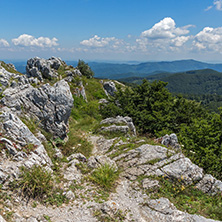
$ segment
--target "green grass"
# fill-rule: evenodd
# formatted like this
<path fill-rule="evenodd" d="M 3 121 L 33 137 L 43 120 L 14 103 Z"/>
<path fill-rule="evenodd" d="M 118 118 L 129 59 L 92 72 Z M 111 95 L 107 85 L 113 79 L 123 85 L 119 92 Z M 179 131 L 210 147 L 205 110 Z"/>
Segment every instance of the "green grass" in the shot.
<path fill-rule="evenodd" d="M 43 203 L 48 203 L 54 205 L 54 204 L 58 206 L 65 202 L 66 200 L 65 196 L 62 194 L 62 190 L 56 188 L 56 184 L 53 178 L 51 173 L 45 170 L 39 166 L 34 165 L 31 169 L 28 169 L 24 167 L 21 168 L 21 173 L 18 180 L 14 180 L 11 184 L 11 186 L 10 186 L 12 190 L 16 190 L 29 200 L 31 198 L 37 200 Z"/>
<path fill-rule="evenodd" d="M 31 118 L 29 119 L 25 117 L 20 117 L 21 121 L 25 124 L 34 135 L 38 132 L 38 125 L 39 125 L 36 120 Z"/>
<path fill-rule="evenodd" d="M 105 189 L 106 190 L 112 190 L 110 189 L 114 187 L 113 186 L 116 180 L 118 179 L 119 175 L 119 171 L 115 171 L 115 169 L 114 167 L 109 165 L 110 164 L 105 164 L 101 166 L 93 171 L 92 176 L 90 177 L 93 182 L 94 182 Z"/>
<path fill-rule="evenodd" d="M 63 146 L 57 146 L 61 149 L 64 156 L 68 156 L 74 153 L 81 153 L 88 158 L 89 157 L 91 156 L 93 146 L 92 145 L 90 142 L 89 143 L 86 136 L 79 128 L 78 130 L 74 127 L 70 127 L 70 132 L 68 133 L 69 139 Z M 70 122 L 73 121 L 72 119 Z M 70 124 L 72 124 L 71 122 Z"/>
<path fill-rule="evenodd" d="M 7 71 L 11 73 L 19 74 L 23 75 L 22 74 L 10 67 L 4 62 L 2 61 L 0 61 L 0 65 Z"/>

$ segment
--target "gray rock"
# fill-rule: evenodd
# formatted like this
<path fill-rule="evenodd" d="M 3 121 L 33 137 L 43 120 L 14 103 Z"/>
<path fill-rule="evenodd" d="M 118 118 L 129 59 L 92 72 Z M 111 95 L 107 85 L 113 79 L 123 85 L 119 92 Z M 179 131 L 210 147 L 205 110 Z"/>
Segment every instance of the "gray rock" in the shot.
<path fill-rule="evenodd" d="M 116 91 L 117 91 L 116 86 L 115 88 L 115 83 L 112 81 L 107 81 L 109 82 L 105 82 L 103 83 L 103 87 L 105 91 L 105 92 L 107 95 L 107 96 L 111 95 L 109 96 L 114 96 Z"/>
<path fill-rule="evenodd" d="M 127 134 L 129 132 L 130 132 L 134 135 L 132 136 L 136 136 L 136 129 L 133 123 L 131 118 L 126 116 L 127 117 L 118 116 L 114 118 L 113 117 L 105 119 L 100 122 L 100 125 L 110 125 L 112 126 L 102 127 L 101 126 L 101 131 L 112 132 L 121 132 Z M 114 125 L 111 125 L 112 124 Z"/>
<path fill-rule="evenodd" d="M 77 168 L 75 165 L 77 163 L 73 162 L 73 164 L 66 169 L 63 174 L 64 178 L 65 179 L 69 181 L 80 181 L 80 180 L 82 176 L 81 172 Z"/>
<path fill-rule="evenodd" d="M 182 179 L 182 181 L 186 184 L 191 184 L 194 182 L 201 180 L 203 177 L 203 169 L 194 164 L 187 158 L 182 158 L 161 168 L 162 172 L 166 174 L 169 177 L 177 178 L 178 179 Z"/>
<path fill-rule="evenodd" d="M 149 179 L 150 178 L 146 178 L 142 180 L 142 187 L 145 189 L 154 191 L 155 190 L 156 190 L 160 187 L 159 182 L 160 181 Z"/>
<path fill-rule="evenodd" d="M 87 163 L 88 167 L 92 168 L 94 169 L 106 164 L 107 164 L 113 167 L 117 172 L 118 168 L 115 162 L 105 155 L 100 155 L 98 156 L 92 156 L 88 159 Z"/>
<path fill-rule="evenodd" d="M 22 146 L 29 144 L 32 144 L 37 146 L 41 145 L 41 142 L 35 137 L 24 123 L 15 115 L 9 112 L 4 112 L 0 115 L 0 119 L 3 121 L 0 124 L 5 133 L 8 137 L 13 139 L 13 141 L 14 141 Z M 12 145 L 14 144 L 10 143 L 8 144 Z"/>
<path fill-rule="evenodd" d="M 62 159 L 64 157 L 60 149 L 59 148 L 55 148 L 55 155 L 54 156 L 59 159 Z"/>
<path fill-rule="evenodd" d="M 57 72 L 55 71 L 59 69 L 59 68 L 62 63 L 61 59 L 54 57 L 52 57 L 48 59 L 43 59 L 36 57 L 34 58 L 28 59 L 26 68 L 27 76 L 30 77 L 37 77 L 41 82 L 43 78 L 45 78 L 49 79 L 54 78 L 58 76 Z"/>
<path fill-rule="evenodd" d="M 196 186 L 197 188 L 205 193 L 212 194 L 214 195 L 220 192 L 222 192 L 222 182 L 218 180 L 211 175 L 210 174 L 206 174 L 206 176 L 205 174 L 203 178 Z"/>
<path fill-rule="evenodd" d="M 122 126 L 110 125 L 112 126 L 105 127 L 101 127 L 100 131 L 103 132 L 118 133 L 120 132 L 121 133 L 127 134 L 129 131 L 129 127 L 127 126 Z"/>
<path fill-rule="evenodd" d="M 75 194 L 70 190 L 66 193 L 65 194 L 66 198 L 70 200 L 76 199 L 75 198 Z"/>
<path fill-rule="evenodd" d="M 178 142 L 178 138 L 177 138 L 176 134 L 173 133 L 169 135 L 167 134 L 161 138 L 160 138 L 156 140 L 161 140 L 161 143 L 166 146 L 169 147 L 167 146 L 171 146 L 175 148 L 180 148 L 180 146 Z"/>
<path fill-rule="evenodd" d="M 14 65 L 15 64 L 10 63 L 6 64 L 11 68 L 15 70 L 16 72 L 16 69 Z"/>
<path fill-rule="evenodd" d="M 160 198 L 160 199 L 146 201 L 148 206 L 146 209 L 144 206 L 144 210 L 149 216 L 150 217 L 148 221 L 157 222 L 163 222 L 161 221 L 170 222 L 212 222 L 215 220 L 207 219 L 201 216 L 188 214 L 178 210 L 176 208 L 168 199 L 164 198 Z"/>
<path fill-rule="evenodd" d="M 27 219 L 26 222 L 38 222 L 38 221 L 35 217 L 31 217 Z"/>
<path fill-rule="evenodd" d="M 42 127 L 47 131 L 51 132 L 55 137 L 65 138 L 68 130 L 68 121 L 71 111 L 73 104 L 73 98 L 68 84 L 63 79 L 52 86 L 46 84 L 38 88 L 35 88 L 28 84 L 20 86 L 13 88 L 9 88 L 4 91 L 5 96 L 1 102 L 19 115 L 20 115 L 24 112 L 31 117 L 35 117 L 39 122 Z"/>
<path fill-rule="evenodd" d="M 84 86 L 83 85 L 82 81 L 80 81 L 78 85 L 79 86 L 75 88 L 75 90 L 74 95 L 78 97 L 82 97 L 86 102 L 87 100 L 87 98 Z"/>
<path fill-rule="evenodd" d="M 109 103 L 108 100 L 104 99 L 100 99 L 99 102 L 99 104 L 105 105 Z"/>

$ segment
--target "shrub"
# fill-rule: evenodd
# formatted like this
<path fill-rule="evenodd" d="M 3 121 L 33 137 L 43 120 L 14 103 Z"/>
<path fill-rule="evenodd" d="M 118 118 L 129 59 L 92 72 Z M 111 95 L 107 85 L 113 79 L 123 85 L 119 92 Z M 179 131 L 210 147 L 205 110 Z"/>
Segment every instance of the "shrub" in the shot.
<path fill-rule="evenodd" d="M 39 166 L 34 165 L 31 169 L 28 169 L 24 167 L 21 168 L 21 174 L 18 180 L 13 181 L 11 185 L 11 188 L 20 191 L 23 196 L 29 199 L 32 198 L 40 201 L 41 202 L 60 205 L 66 199 L 64 195 L 62 195 L 62 191 L 59 190 L 55 188 L 54 180 L 53 179 L 51 173 L 43 169 Z"/>
<path fill-rule="evenodd" d="M 119 172 L 115 170 L 115 168 L 106 163 L 107 164 L 102 165 L 98 168 L 92 173 L 91 180 L 98 184 L 99 185 L 107 190 L 110 190 L 114 184 L 119 175 Z"/>

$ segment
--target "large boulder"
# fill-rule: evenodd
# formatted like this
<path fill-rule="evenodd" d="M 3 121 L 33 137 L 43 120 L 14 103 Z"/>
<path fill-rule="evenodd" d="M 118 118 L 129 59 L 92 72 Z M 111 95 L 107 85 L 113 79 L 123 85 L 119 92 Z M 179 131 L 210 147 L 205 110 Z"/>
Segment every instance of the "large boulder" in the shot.
<path fill-rule="evenodd" d="M 36 58 L 32 58 L 27 61 L 26 72 L 28 77 L 37 77 L 37 78 L 42 81 L 44 77 L 45 78 L 49 79 L 57 77 L 58 75 L 56 71 L 56 69 L 57 71 L 62 63 L 62 62 L 60 58 L 52 57 L 48 59 L 38 58 L 40 57 L 34 57 Z"/>
<path fill-rule="evenodd" d="M 45 130 L 50 132 L 56 137 L 65 138 L 68 130 L 68 121 L 71 111 L 73 104 L 73 98 L 71 93 L 70 88 L 67 82 L 62 80 L 52 85 L 46 84 L 38 88 L 34 88 L 29 84 L 18 86 L 14 88 L 9 87 L 3 92 L 5 96 L 1 101 L 2 104 L 10 108 L 14 112 L 18 114 L 18 115 L 25 114 L 31 118 L 36 119 L 39 123 Z"/>

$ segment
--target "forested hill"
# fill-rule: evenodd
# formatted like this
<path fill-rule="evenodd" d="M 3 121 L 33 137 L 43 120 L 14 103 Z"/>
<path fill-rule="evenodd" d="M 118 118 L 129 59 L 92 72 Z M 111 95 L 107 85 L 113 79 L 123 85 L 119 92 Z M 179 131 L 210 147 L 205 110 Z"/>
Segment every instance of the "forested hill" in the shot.
<path fill-rule="evenodd" d="M 167 87 L 170 91 L 174 93 L 191 94 L 213 94 L 222 95 L 222 73 L 216 71 L 211 69 L 204 69 L 202 70 L 196 70 L 184 72 L 176 73 L 175 74 L 165 73 L 156 74 L 156 75 L 147 76 L 146 79 L 151 81 L 156 80 L 160 80 L 168 83 Z M 134 77 L 130 77 L 132 78 L 128 78 L 122 79 L 122 81 L 130 83 L 138 83 L 138 84 L 142 83 L 142 78 Z"/>
<path fill-rule="evenodd" d="M 222 71 L 222 64 L 213 64 L 205 63 L 193 60 L 177 60 L 179 61 L 166 62 L 168 61 L 158 62 L 147 62 L 134 65 L 124 64 L 101 63 L 94 63 L 89 62 L 89 64 L 94 72 L 95 73 L 95 77 L 103 78 L 116 79 L 125 78 L 135 76 L 140 77 L 144 77 L 148 75 L 152 75 L 157 73 L 166 72 L 175 73 L 179 72 L 183 72 L 191 70 L 209 69 L 213 69 L 220 72 Z"/>
<path fill-rule="evenodd" d="M 206 70 L 188 71 L 190 72 L 179 73 L 162 78 L 161 80 L 165 82 L 169 82 L 167 87 L 170 91 L 175 93 L 190 94 L 213 94 L 222 95 L 222 73 L 220 73 L 216 71 L 208 69 L 204 69 Z"/>

